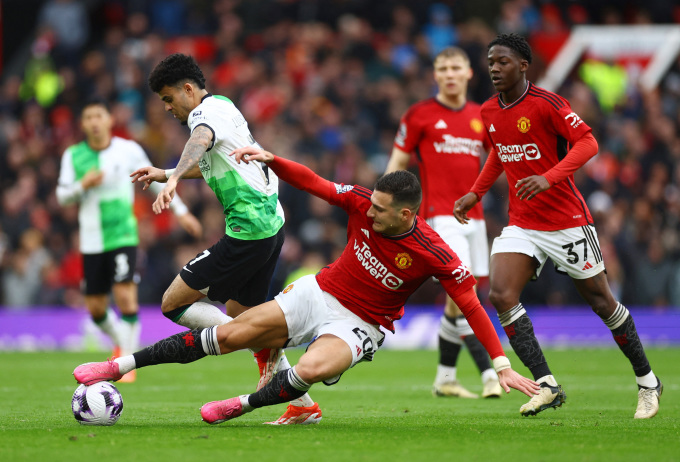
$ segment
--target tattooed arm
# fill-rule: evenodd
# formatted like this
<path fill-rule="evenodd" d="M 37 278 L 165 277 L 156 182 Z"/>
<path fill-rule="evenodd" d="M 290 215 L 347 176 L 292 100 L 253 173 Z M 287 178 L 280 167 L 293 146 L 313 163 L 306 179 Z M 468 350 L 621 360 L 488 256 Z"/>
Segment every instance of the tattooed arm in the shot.
<path fill-rule="evenodd" d="M 206 126 L 200 125 L 193 130 L 190 138 L 186 144 L 177 166 L 172 174 L 168 179 L 165 188 L 158 195 L 156 200 L 153 205 L 153 210 L 157 214 L 168 208 L 175 194 L 177 183 L 180 178 L 195 178 L 194 174 L 199 173 L 196 178 L 200 177 L 200 170 L 198 167 L 198 162 L 203 155 L 211 146 L 213 135 L 212 131 Z"/>

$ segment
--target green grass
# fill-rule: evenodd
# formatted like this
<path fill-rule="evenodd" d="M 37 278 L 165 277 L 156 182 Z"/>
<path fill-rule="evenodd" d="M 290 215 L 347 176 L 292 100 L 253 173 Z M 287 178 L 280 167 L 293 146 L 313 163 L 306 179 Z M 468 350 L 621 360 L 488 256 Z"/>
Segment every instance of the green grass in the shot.
<path fill-rule="evenodd" d="M 550 364 L 568 396 L 564 407 L 524 419 L 517 411 L 527 398 L 515 391 L 499 400 L 467 400 L 431 397 L 430 390 L 436 359 L 435 351 L 380 351 L 373 363 L 361 364 L 349 372 L 333 387 L 315 385 L 310 395 L 320 403 L 325 417 L 319 425 L 271 427 L 261 423 L 278 418 L 285 405 L 259 409 L 236 420 L 212 427 L 201 421 L 198 411 L 203 402 L 231 397 L 252 390 L 257 380 L 256 366 L 248 354 L 241 352 L 222 358 L 210 358 L 188 365 L 163 365 L 140 370 L 136 384 L 118 384 L 124 398 L 124 413 L 115 427 L 83 427 L 73 419 L 69 403 L 76 386 L 70 371 L 81 362 L 103 360 L 102 355 L 67 353 L 0 353 L 0 461 L 172 461 L 177 460 L 270 461 L 304 460 L 335 461 L 472 461 L 476 460 L 567 461 L 600 461 L 604 460 L 657 461 L 680 460 L 680 349 L 649 349 L 648 355 L 655 371 L 665 383 L 660 412 L 653 420 L 637 421 L 632 418 L 636 404 L 636 388 L 629 364 L 616 349 L 548 350 Z M 473 391 L 480 391 L 481 385 L 468 354 L 462 354 L 458 377 Z M 513 355 L 510 359 L 522 374 L 527 372 Z M 302 350 L 289 350 L 289 357 L 294 363 Z"/>

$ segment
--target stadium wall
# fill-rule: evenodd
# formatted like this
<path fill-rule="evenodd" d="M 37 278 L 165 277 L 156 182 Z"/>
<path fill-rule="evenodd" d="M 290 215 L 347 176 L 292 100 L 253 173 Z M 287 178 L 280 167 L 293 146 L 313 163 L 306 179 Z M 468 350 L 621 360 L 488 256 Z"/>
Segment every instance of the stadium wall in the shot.
<path fill-rule="evenodd" d="M 59 307 L 42 307 L 23 310 L 0 309 L 0 351 L 31 351 L 54 350 L 81 351 L 106 351 L 111 349 L 110 342 L 93 323 L 85 311 Z M 609 331 L 601 321 L 587 307 L 567 307 L 556 310 L 543 307 L 527 307 L 541 344 L 552 347 L 615 347 Z M 383 348 L 400 349 L 434 349 L 437 344 L 438 330 L 442 309 L 429 306 L 407 306 L 405 317 L 396 323 L 396 334 L 387 336 Z M 628 307 L 633 315 L 641 338 L 646 346 L 680 346 L 680 310 L 645 307 Z M 184 330 L 166 319 L 158 306 L 147 306 L 140 309 L 140 319 L 142 323 L 142 345 L 149 345 L 162 338 Z M 488 311 L 500 338 L 507 347 L 507 339 L 494 313 Z"/>

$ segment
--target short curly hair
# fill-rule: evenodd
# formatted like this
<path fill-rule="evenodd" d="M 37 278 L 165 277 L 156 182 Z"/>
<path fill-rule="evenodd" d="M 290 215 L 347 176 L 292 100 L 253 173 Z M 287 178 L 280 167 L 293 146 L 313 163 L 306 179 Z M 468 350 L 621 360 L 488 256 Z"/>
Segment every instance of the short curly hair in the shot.
<path fill-rule="evenodd" d="M 508 34 L 500 34 L 488 45 L 487 50 L 490 50 L 491 46 L 498 45 L 509 48 L 522 58 L 526 60 L 530 65 L 532 61 L 532 53 L 531 48 L 524 37 L 515 33 Z"/>
<path fill-rule="evenodd" d="M 189 80 L 198 85 L 200 89 L 205 89 L 205 77 L 193 57 L 179 53 L 175 53 L 166 57 L 151 71 L 148 81 L 150 87 L 153 92 L 159 93 L 163 87 L 168 86 L 172 87 Z"/>

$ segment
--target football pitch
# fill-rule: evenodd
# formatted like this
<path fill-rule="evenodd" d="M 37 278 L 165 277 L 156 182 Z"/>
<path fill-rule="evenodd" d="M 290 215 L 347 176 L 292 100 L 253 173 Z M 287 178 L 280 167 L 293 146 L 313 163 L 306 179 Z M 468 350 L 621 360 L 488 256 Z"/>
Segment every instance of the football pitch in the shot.
<path fill-rule="evenodd" d="M 314 385 L 309 394 L 322 405 L 323 419 L 319 425 L 274 427 L 261 423 L 277 419 L 286 407 L 282 405 L 261 409 L 215 427 L 202 423 L 198 410 L 204 402 L 223 399 L 252 391 L 257 381 L 257 369 L 249 353 L 239 352 L 226 357 L 210 357 L 188 365 L 162 365 L 139 370 L 137 383 L 117 385 L 124 399 L 124 411 L 118 423 L 111 427 L 80 426 L 73 418 L 69 403 L 76 384 L 70 372 L 81 362 L 105 360 L 104 355 L 88 353 L 0 353 L 2 380 L 0 384 L 0 461 L 172 461 L 176 460 L 271 461 L 465 461 L 484 460 L 591 461 L 614 460 L 661 461 L 680 460 L 680 348 L 648 348 L 648 357 L 665 386 L 659 414 L 651 420 L 637 421 L 632 418 L 638 397 L 630 365 L 617 349 L 546 350 L 552 369 L 567 394 L 567 403 L 559 410 L 547 410 L 534 417 L 520 417 L 518 409 L 528 398 L 516 391 L 497 400 L 469 400 L 433 397 L 430 392 L 437 355 L 436 351 L 379 351 L 373 363 L 364 363 L 347 372 L 336 386 Z M 481 392 L 481 383 L 467 352 L 462 352 L 458 378 L 472 391 Z M 514 368 L 526 375 L 527 371 L 511 353 Z M 303 350 L 294 349 L 287 352 L 294 364 Z"/>

